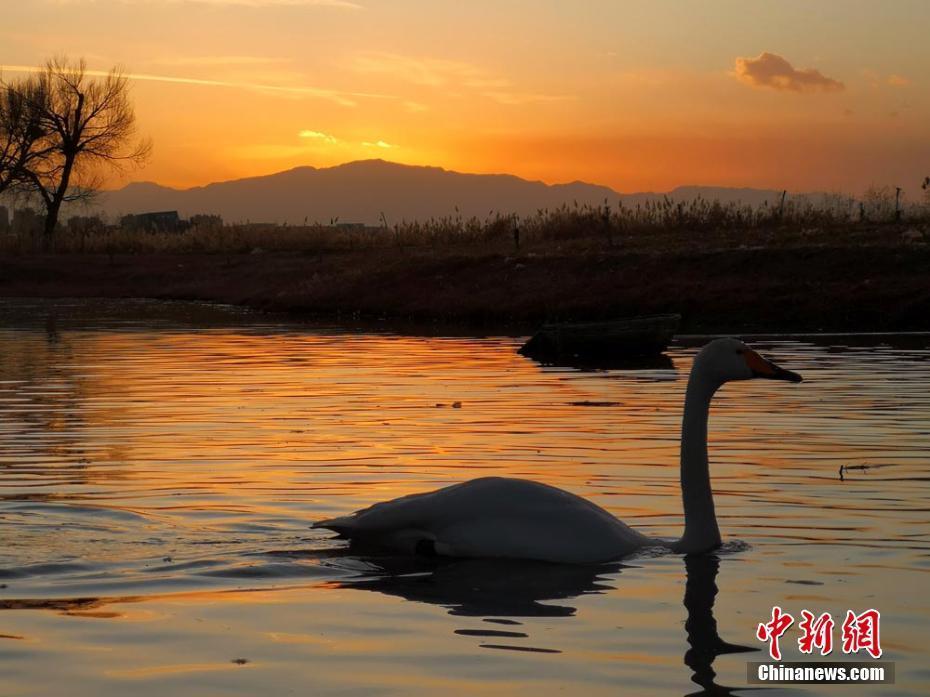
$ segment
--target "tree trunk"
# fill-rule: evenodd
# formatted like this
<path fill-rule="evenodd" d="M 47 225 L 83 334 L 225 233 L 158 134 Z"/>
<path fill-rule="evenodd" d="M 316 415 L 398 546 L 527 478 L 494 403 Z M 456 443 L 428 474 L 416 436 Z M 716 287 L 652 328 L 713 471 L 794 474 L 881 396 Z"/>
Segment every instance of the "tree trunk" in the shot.
<path fill-rule="evenodd" d="M 58 185 L 52 193 L 50 197 L 46 197 L 46 208 L 47 212 L 44 229 L 44 246 L 46 251 L 52 250 L 61 205 L 67 195 L 70 182 L 70 178 L 76 158 L 79 152 L 83 129 L 82 117 L 85 100 L 85 94 L 78 91 L 76 105 L 73 116 L 73 124 L 68 133 L 61 133 L 63 141 L 61 148 L 64 159 L 61 175 Z"/>
<path fill-rule="evenodd" d="M 44 229 L 44 239 L 43 243 L 46 251 L 52 251 L 54 238 L 61 206 L 68 192 L 70 177 L 74 164 L 76 153 L 66 152 L 64 165 L 59 185 L 46 202 L 46 208 L 47 212 Z"/>
<path fill-rule="evenodd" d="M 61 202 L 61 200 L 56 198 L 51 201 L 47 206 L 47 211 L 43 234 L 43 249 L 46 251 L 52 251 L 53 247 L 55 228 L 56 230 Z"/>

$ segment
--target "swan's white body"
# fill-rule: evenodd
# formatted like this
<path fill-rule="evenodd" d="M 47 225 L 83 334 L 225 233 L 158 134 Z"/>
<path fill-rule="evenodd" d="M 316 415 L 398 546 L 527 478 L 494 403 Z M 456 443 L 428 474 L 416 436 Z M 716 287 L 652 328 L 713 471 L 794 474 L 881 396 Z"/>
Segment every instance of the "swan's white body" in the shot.
<path fill-rule="evenodd" d="M 637 532 L 597 505 L 566 491 L 534 481 L 497 477 L 485 477 L 446 487 L 432 492 L 407 496 L 377 504 L 351 515 L 317 523 L 314 527 L 323 527 L 400 552 L 414 553 L 425 548 L 441 556 L 515 558 L 578 563 L 616 559 L 650 543 L 650 539 Z"/>
<path fill-rule="evenodd" d="M 648 537 L 631 528 L 599 506 L 572 493 L 534 481 L 496 477 L 480 478 L 422 494 L 415 494 L 380 503 L 348 515 L 316 523 L 313 527 L 330 529 L 352 539 L 408 554 L 422 553 L 456 557 L 516 558 L 569 563 L 596 563 L 617 559 L 644 547 L 662 545 L 683 553 L 699 553 L 721 545 L 710 485 L 706 446 L 708 413 L 712 395 L 725 381 L 761 377 L 799 381 L 801 377 L 772 365 L 735 339 L 720 339 L 706 346 L 695 359 L 687 389 L 682 431 L 681 478 L 685 518 L 685 534 L 676 543 Z"/>

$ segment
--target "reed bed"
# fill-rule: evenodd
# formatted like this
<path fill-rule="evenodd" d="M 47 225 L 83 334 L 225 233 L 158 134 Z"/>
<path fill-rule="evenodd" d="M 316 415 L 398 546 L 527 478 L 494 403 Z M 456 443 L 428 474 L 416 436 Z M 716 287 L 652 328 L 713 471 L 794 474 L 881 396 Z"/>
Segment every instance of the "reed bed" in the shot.
<path fill-rule="evenodd" d="M 483 219 L 459 215 L 352 230 L 328 225 L 223 225 L 213 216 L 208 224 L 194 224 L 180 231 L 151 231 L 111 225 L 89 218 L 60 229 L 54 237 L 55 253 L 118 254 L 179 253 L 236 254 L 270 252 L 321 253 L 339 251 L 415 248 L 479 253 L 496 252 L 618 248 L 641 251 L 697 246 L 701 248 L 816 243 L 830 244 L 900 240 L 902 232 L 912 232 L 905 240 L 912 243 L 930 235 L 930 206 L 913 205 L 897 213 L 885 190 L 859 201 L 840 195 L 824 197 L 815 204 L 803 199 L 752 206 L 699 198 L 684 202 L 664 198 L 632 206 L 618 205 L 567 205 L 554 209 L 543 209 L 530 216 L 507 216 L 491 212 Z M 0 236 L 0 251 L 12 254 L 26 254 L 44 249 L 38 234 L 20 233 Z"/>

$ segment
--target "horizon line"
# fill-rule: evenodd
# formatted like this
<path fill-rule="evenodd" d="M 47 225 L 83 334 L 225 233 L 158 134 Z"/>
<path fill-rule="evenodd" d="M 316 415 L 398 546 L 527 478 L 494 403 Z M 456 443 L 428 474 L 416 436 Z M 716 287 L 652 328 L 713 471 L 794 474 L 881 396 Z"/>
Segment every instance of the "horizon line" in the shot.
<path fill-rule="evenodd" d="M 680 189 L 694 188 L 777 192 L 786 191 L 788 195 L 831 194 L 848 195 L 848 192 L 824 190 L 795 190 L 777 187 L 703 183 L 678 184 L 666 190 L 640 190 L 620 191 L 608 185 L 579 179 L 568 181 L 548 181 L 541 179 L 532 179 L 508 172 L 472 172 L 452 169 L 439 165 L 427 165 L 403 163 L 383 158 L 365 158 L 349 160 L 335 165 L 321 166 L 305 164 L 265 173 L 210 181 L 204 183 L 185 186 L 167 185 L 151 179 L 132 180 L 117 188 L 100 189 L 104 192 L 120 191 L 132 185 L 148 184 L 176 191 L 188 191 L 215 185 L 272 177 L 294 171 L 307 169 L 321 171 L 336 169 L 356 164 L 371 163 L 382 163 L 393 166 L 406 168 L 433 169 L 448 173 L 469 176 L 512 177 L 528 183 L 537 183 L 549 187 L 581 185 L 606 189 L 619 196 L 670 194 Z"/>

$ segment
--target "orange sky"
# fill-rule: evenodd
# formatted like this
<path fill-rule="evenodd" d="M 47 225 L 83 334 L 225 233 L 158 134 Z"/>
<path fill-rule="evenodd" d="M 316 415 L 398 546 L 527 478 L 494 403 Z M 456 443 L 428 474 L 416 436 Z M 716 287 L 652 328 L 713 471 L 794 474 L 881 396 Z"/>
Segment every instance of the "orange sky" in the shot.
<path fill-rule="evenodd" d="M 369 157 L 476 172 L 506 172 L 554 183 L 579 179 L 608 185 L 622 191 L 663 190 L 686 183 L 860 192 L 871 184 L 897 184 L 916 197 L 922 177 L 930 173 L 930 53 L 930 2 L 909 0 L 881 3 L 860 0 L 656 2 L 479 0 L 466 3 L 405 0 L 0 0 L 5 21 L 0 29 L 0 62 L 8 76 L 57 52 L 86 57 L 91 68 L 104 70 L 118 63 L 135 76 L 134 92 L 141 131 L 155 141 L 148 167 L 124 177 L 183 186 L 277 171 L 299 165 L 326 166 Z"/>

